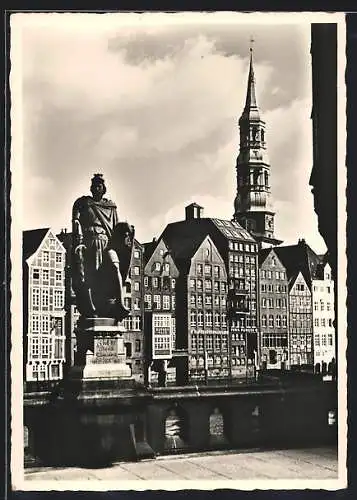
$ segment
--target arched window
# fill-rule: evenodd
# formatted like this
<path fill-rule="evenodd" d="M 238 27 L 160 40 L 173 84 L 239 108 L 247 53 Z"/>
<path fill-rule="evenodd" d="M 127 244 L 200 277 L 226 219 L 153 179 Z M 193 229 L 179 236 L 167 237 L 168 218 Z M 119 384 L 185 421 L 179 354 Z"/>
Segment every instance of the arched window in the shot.
<path fill-rule="evenodd" d="M 218 407 L 214 408 L 209 418 L 209 432 L 211 437 L 219 438 L 220 437 L 224 437 L 224 419 L 223 415 L 220 411 Z"/>
<path fill-rule="evenodd" d="M 264 179 L 266 188 L 269 184 L 269 176 L 268 172 L 265 171 L 264 174 Z"/>
<path fill-rule="evenodd" d="M 172 408 L 167 411 L 165 422 L 165 448 L 175 450 L 185 447 L 185 440 L 187 425 L 187 418 L 183 411 L 179 408 Z"/>
<path fill-rule="evenodd" d="M 261 141 L 264 142 L 265 140 L 265 133 L 264 129 L 261 129 Z"/>

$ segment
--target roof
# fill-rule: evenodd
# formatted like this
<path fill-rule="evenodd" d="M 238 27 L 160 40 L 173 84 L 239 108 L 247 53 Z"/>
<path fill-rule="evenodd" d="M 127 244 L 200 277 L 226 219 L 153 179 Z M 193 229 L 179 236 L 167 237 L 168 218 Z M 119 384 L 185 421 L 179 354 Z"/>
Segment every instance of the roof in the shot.
<path fill-rule="evenodd" d="M 143 243 L 142 246 L 144 249 L 144 263 L 146 264 L 148 262 L 152 255 L 158 244 L 159 240 L 158 240 L 154 238 L 152 241 Z"/>
<path fill-rule="evenodd" d="M 270 248 L 260 249 L 258 255 L 258 260 L 259 266 L 264 263 L 265 260 L 273 249 L 272 247 Z"/>
<path fill-rule="evenodd" d="M 244 240 L 245 241 L 250 241 L 254 242 L 255 241 L 251 234 L 245 229 L 236 221 L 231 221 L 220 219 L 211 219 L 214 224 L 216 225 L 218 229 L 222 232 L 230 239 L 240 241 Z"/>
<path fill-rule="evenodd" d="M 274 250 L 284 266 L 286 268 L 289 281 L 295 279 L 297 275 L 301 272 L 307 284 L 311 285 L 312 279 L 316 278 L 320 268 L 321 263 L 322 263 L 320 258 L 310 247 L 304 240 L 299 240 L 298 244 L 289 246 L 285 246 L 275 247 Z"/>
<path fill-rule="evenodd" d="M 23 259 L 26 260 L 32 255 L 36 252 L 40 245 L 50 229 L 51 228 L 40 228 L 38 229 L 23 231 Z"/>
<path fill-rule="evenodd" d="M 203 218 L 196 218 L 168 224 L 164 230 L 161 237 L 163 238 L 175 261 L 179 266 L 179 262 L 190 260 L 208 234 L 218 250 L 229 240 L 255 242 L 252 236 L 236 222 L 229 221 L 221 219 Z"/>
<path fill-rule="evenodd" d="M 255 80 L 253 64 L 253 52 L 250 48 L 250 62 L 248 79 L 247 86 L 247 90 L 245 106 L 242 114 L 241 119 L 247 118 L 249 119 L 260 120 L 259 110 L 257 104 L 255 86 Z"/>

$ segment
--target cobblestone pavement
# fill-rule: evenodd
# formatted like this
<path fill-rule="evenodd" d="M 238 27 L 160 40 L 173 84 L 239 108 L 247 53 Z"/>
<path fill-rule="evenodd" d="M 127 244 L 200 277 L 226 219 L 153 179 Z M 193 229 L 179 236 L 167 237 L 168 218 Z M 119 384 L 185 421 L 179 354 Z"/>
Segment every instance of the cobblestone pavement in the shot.
<path fill-rule="evenodd" d="M 286 479 L 313 479 L 311 480 L 338 479 L 337 450 L 333 448 L 316 448 L 291 450 L 215 452 L 175 456 L 169 456 L 137 462 L 122 462 L 114 464 L 110 467 L 99 469 L 75 468 L 76 467 L 60 468 L 49 467 L 25 469 L 25 482 L 42 480 L 51 481 L 56 480 L 60 481 L 103 480 L 111 481 L 130 480 L 217 480 Z"/>

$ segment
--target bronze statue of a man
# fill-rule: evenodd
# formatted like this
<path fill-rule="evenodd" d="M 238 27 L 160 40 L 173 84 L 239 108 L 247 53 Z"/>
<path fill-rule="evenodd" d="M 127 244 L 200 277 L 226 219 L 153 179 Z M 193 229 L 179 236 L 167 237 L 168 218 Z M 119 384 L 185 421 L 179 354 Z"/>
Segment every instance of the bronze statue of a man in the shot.
<path fill-rule="evenodd" d="M 72 232 L 73 236 L 72 255 L 72 284 L 76 297 L 77 308 L 83 317 L 107 317 L 114 318 L 120 321 L 128 316 L 129 312 L 123 301 L 123 285 L 129 270 L 133 248 L 134 234 L 134 227 L 126 223 L 118 223 L 117 206 L 110 200 L 103 197 L 107 189 L 102 174 L 95 174 L 92 179 L 91 186 L 92 196 L 82 196 L 74 202 L 72 216 Z"/>

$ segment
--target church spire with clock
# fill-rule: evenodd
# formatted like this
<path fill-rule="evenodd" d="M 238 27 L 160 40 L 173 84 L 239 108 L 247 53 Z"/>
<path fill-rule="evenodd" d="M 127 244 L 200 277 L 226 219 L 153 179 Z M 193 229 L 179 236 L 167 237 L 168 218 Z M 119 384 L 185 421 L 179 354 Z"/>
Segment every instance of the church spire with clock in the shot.
<path fill-rule="evenodd" d="M 253 50 L 251 45 L 250 52 L 250 62 L 246 100 L 242 115 L 239 120 L 240 138 L 240 149 L 236 164 L 237 178 L 237 193 L 234 204 L 235 211 L 233 219 L 245 227 L 261 245 L 261 247 L 280 244 L 282 242 L 274 237 L 274 213 L 272 207 L 270 180 L 270 166 L 266 148 L 265 131 L 265 123 L 261 118 L 256 98 L 253 59 Z"/>

